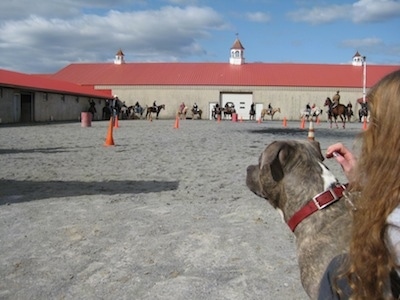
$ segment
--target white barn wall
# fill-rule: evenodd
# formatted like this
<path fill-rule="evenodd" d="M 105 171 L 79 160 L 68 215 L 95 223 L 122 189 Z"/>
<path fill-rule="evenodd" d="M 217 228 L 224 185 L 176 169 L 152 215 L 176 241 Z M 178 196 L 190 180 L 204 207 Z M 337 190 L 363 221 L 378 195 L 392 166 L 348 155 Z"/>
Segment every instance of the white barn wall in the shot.
<path fill-rule="evenodd" d="M 47 101 L 46 98 L 46 93 L 38 92 L 35 95 L 35 99 L 34 103 L 35 121 L 61 121 L 80 120 L 81 112 L 87 112 L 89 108 L 89 100 L 93 98 L 71 95 L 67 95 L 50 93 L 47 94 Z M 104 106 L 105 100 L 94 99 L 97 112 L 95 116 L 95 120 L 100 120 L 102 116 L 102 109 Z"/>
<path fill-rule="evenodd" d="M 166 104 L 166 110 L 160 113 L 160 118 L 174 118 L 179 106 L 182 101 L 191 108 L 194 102 L 198 104 L 200 109 L 204 110 L 204 119 L 207 119 L 210 113 L 209 102 L 219 102 L 221 105 L 221 93 L 252 93 L 254 103 L 263 104 L 264 109 L 270 103 L 274 108 L 281 107 L 281 113 L 276 113 L 273 119 L 281 120 L 285 117 L 289 120 L 299 120 L 300 116 L 300 111 L 305 109 L 306 103 L 315 104 L 324 110 L 321 120 L 326 120 L 326 114 L 327 108 L 323 106 L 325 99 L 328 97 L 332 98 L 336 91 L 340 89 L 341 103 L 347 105 L 349 101 L 352 103 L 354 114 L 358 111 L 359 105 L 356 104 L 356 100 L 362 96 L 362 87 L 358 88 L 343 88 L 339 87 L 329 88 L 297 87 L 282 87 L 266 86 L 262 87 L 240 86 L 113 86 L 96 86 L 96 89 L 111 89 L 112 93 L 117 95 L 121 101 L 125 101 L 127 106 L 134 105 L 137 100 L 142 106 L 151 105 L 155 99 L 158 105 L 162 104 Z M 246 114 L 242 118 L 246 120 L 250 117 Z"/>
<path fill-rule="evenodd" d="M 36 91 L 14 88 L 0 87 L 0 123 L 14 123 L 21 122 L 21 95 L 30 95 L 31 99 L 32 122 L 65 121 L 78 121 L 82 112 L 87 112 L 89 108 L 89 99 L 93 99 L 96 104 L 97 116 L 95 116 L 95 120 L 100 120 L 105 101 L 104 99 L 92 98 L 84 96 L 70 95 L 66 95 L 54 93 L 48 93 L 41 91 Z"/>

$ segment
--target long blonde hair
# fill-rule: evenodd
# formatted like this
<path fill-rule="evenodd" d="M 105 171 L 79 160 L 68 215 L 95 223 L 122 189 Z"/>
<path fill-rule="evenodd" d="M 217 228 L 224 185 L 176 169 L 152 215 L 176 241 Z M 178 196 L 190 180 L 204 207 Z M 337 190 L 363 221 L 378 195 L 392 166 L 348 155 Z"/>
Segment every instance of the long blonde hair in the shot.
<path fill-rule="evenodd" d="M 370 121 L 367 129 L 362 134 L 360 153 L 355 171 L 350 182 L 351 190 L 359 192 L 353 201 L 357 209 L 353 214 L 352 235 L 348 259 L 344 275 L 348 278 L 353 292 L 351 299 L 391 299 L 389 280 L 389 273 L 395 266 L 395 262 L 385 243 L 386 223 L 387 217 L 400 203 L 400 69 L 385 76 L 371 89 L 367 96 L 370 113 Z"/>

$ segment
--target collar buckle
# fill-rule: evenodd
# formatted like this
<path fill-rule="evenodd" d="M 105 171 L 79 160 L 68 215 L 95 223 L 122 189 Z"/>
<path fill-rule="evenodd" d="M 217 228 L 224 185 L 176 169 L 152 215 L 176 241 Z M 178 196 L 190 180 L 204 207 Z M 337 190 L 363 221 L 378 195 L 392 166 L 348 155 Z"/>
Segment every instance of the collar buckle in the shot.
<path fill-rule="evenodd" d="M 347 188 L 343 185 L 338 185 L 333 188 L 331 187 L 327 190 L 323 192 L 318 194 L 312 198 L 312 200 L 317 208 L 319 210 L 320 210 L 326 207 L 340 199 L 342 193 L 341 191 L 345 190 Z M 335 189 L 339 189 L 340 195 L 336 195 Z"/>

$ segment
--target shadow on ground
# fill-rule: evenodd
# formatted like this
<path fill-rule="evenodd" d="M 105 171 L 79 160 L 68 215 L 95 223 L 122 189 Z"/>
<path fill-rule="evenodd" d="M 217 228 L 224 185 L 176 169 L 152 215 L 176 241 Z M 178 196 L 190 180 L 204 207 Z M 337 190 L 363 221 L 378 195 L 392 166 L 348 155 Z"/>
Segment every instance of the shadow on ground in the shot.
<path fill-rule="evenodd" d="M 303 129 L 297 128 L 261 128 L 257 129 L 253 129 L 247 131 L 250 133 L 255 134 L 269 134 L 282 136 L 286 136 L 289 138 L 293 138 L 298 139 L 307 138 L 308 134 L 308 128 Z M 320 128 L 314 125 L 314 131 L 315 139 L 318 140 L 318 136 L 324 137 L 341 138 L 354 138 L 358 132 L 355 132 L 354 129 L 346 129 L 338 128 L 340 129 L 332 128 Z M 279 138 L 282 139 L 282 137 Z"/>
<path fill-rule="evenodd" d="M 178 181 L 130 181 L 126 180 L 118 181 L 93 181 L 89 182 L 75 181 L 27 181 L 5 180 L 0 180 L 0 186 L 2 187 L 0 191 L 0 205 L 25 202 L 40 200 L 48 198 L 52 198 L 71 197 L 87 195 L 102 195 L 125 194 L 132 194 L 147 193 L 177 190 L 179 183 Z"/>

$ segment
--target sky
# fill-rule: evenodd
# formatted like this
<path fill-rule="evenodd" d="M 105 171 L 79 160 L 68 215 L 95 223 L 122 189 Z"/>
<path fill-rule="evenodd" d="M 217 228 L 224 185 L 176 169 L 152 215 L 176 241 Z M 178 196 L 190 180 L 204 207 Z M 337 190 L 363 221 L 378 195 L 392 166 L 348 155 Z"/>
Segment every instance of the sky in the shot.
<path fill-rule="evenodd" d="M 54 73 L 72 63 L 112 63 L 118 50 L 123 50 L 126 62 L 229 62 L 230 49 L 237 37 L 245 48 L 244 53 L 246 63 L 262 62 L 267 63 L 301 63 L 344 64 L 351 63 L 352 58 L 357 51 L 366 58 L 367 64 L 400 64 L 400 0 L 229 0 L 31 0 L 2 0 L 0 4 L 0 69 L 29 73 Z"/>

